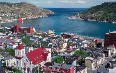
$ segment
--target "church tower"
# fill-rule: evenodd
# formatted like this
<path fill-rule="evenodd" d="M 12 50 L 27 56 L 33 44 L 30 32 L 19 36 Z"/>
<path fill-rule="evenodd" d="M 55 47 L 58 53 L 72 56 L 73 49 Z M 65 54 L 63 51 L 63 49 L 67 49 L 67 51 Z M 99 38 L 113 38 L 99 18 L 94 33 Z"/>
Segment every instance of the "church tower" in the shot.
<path fill-rule="evenodd" d="M 23 66 L 23 61 L 22 63 L 23 59 L 23 58 L 25 54 L 25 50 L 23 45 L 21 44 L 20 44 L 16 47 L 15 52 L 16 64 L 17 68 L 21 70 L 21 69 Z"/>

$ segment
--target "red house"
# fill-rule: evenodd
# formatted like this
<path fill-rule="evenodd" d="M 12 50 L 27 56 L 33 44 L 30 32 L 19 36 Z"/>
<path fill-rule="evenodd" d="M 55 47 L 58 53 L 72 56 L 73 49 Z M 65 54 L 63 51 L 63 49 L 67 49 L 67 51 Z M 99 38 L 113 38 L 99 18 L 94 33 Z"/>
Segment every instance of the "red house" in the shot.
<path fill-rule="evenodd" d="M 112 31 L 114 32 L 110 32 L 105 34 L 104 45 L 105 48 L 110 46 L 114 44 L 116 44 L 116 31 Z"/>
<path fill-rule="evenodd" d="M 35 32 L 35 28 L 33 27 L 21 27 L 21 25 L 19 24 L 17 25 L 16 25 L 12 28 L 14 32 L 19 33 L 30 33 L 31 34 Z"/>
<path fill-rule="evenodd" d="M 21 29 L 21 25 L 19 24 L 15 26 L 15 30 L 18 34 L 19 33 L 21 32 L 20 27 Z"/>

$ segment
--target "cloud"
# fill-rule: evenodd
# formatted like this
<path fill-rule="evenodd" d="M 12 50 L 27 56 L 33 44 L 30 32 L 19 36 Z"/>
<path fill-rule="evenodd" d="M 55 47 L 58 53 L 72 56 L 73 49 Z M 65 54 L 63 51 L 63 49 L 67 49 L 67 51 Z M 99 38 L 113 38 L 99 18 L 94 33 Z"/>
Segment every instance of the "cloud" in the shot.
<path fill-rule="evenodd" d="M 65 0 L 63 1 L 59 1 L 62 3 L 73 4 L 82 4 L 87 2 L 82 0 L 72 1 Z"/>
<path fill-rule="evenodd" d="M 52 0 L 44 1 L 46 0 L 40 1 L 42 0 L 38 1 L 36 1 L 32 3 L 39 4 L 45 3 L 48 4 L 53 3 L 57 3 L 70 4 L 83 4 L 87 2 L 83 0 L 55 0 L 57 1 Z"/>
<path fill-rule="evenodd" d="M 47 4 L 45 3 L 49 4 L 54 2 L 52 1 L 40 1 L 36 2 L 37 1 L 31 3 L 38 4 L 45 4 L 43 3 Z"/>

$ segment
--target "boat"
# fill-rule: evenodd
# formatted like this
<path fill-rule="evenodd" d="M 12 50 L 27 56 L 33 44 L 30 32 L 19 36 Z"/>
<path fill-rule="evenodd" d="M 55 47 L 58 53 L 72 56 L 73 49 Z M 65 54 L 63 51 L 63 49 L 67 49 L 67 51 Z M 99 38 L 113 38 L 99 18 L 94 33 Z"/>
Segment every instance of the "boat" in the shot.
<path fill-rule="evenodd" d="M 68 19 L 76 19 L 76 17 L 74 16 L 70 16 L 72 17 L 68 17 Z"/>

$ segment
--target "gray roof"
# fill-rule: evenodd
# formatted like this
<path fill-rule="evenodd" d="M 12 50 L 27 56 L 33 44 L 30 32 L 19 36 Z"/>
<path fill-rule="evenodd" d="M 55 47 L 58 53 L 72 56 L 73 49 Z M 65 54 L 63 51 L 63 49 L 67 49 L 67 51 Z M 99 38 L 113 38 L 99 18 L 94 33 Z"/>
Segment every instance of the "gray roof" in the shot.
<path fill-rule="evenodd" d="M 3 59 L 6 60 L 13 59 L 15 57 L 11 56 L 8 56 Z"/>
<path fill-rule="evenodd" d="M 86 68 L 86 66 L 85 65 L 81 65 L 79 66 L 75 66 L 76 68 L 76 72 L 82 70 Z"/>
<path fill-rule="evenodd" d="M 51 62 L 47 62 L 43 65 L 48 66 L 52 66 L 54 64 Z"/>
<path fill-rule="evenodd" d="M 15 42 L 13 40 L 2 38 L 1 40 L 0 38 L 0 43 L 8 43 Z"/>

